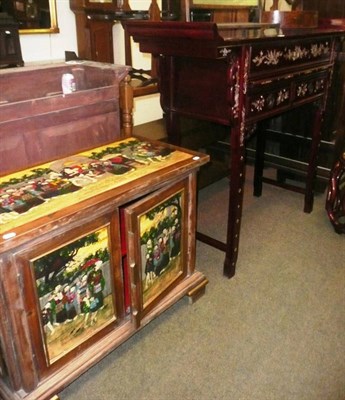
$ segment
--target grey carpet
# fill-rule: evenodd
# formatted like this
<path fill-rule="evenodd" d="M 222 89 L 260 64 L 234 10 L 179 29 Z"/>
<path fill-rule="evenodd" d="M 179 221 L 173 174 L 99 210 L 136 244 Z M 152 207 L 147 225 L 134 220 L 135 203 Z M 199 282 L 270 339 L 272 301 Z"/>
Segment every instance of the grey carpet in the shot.
<path fill-rule="evenodd" d="M 184 298 L 160 316 L 79 378 L 59 395 L 62 400 L 236 400 L 345 400 L 345 237 L 335 234 L 324 210 L 325 195 L 317 195 L 312 214 L 303 213 L 303 195 L 265 185 L 262 198 L 253 198 L 250 175 L 246 186 L 239 259 L 235 277 L 230 280 L 222 276 L 224 253 L 197 242 L 197 268 L 207 276 L 209 281 L 205 295 L 192 306 Z M 224 179 L 200 191 L 198 223 L 200 231 L 212 234 L 220 239 L 225 239 L 225 214 L 229 183 Z"/>

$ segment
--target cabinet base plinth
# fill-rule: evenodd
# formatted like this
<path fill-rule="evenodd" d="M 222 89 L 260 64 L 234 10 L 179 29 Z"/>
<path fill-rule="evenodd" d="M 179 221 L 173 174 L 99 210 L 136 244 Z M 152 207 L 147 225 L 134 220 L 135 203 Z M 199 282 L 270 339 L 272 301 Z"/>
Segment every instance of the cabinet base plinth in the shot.
<path fill-rule="evenodd" d="M 189 303 L 192 304 L 194 303 L 204 295 L 206 291 L 206 286 L 208 283 L 207 277 L 203 279 L 205 280 L 200 283 L 194 288 L 187 293 L 187 295 L 189 298 Z"/>

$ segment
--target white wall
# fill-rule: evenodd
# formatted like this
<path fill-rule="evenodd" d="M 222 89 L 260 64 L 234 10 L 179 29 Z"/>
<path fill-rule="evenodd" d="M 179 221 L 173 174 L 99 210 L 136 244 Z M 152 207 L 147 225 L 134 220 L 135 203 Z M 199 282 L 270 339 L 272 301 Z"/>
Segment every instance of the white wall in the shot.
<path fill-rule="evenodd" d="M 158 94 L 153 94 L 155 95 L 143 96 L 134 99 L 134 125 L 138 125 L 152 121 L 157 120 L 162 118 L 162 111 Z M 113 37 L 117 39 L 114 42 L 114 62 L 118 64 L 125 64 L 125 55 L 124 46 L 118 46 L 118 43 L 124 43 L 124 34 L 123 29 L 120 23 L 116 23 L 113 28 Z M 132 65 L 136 68 L 151 69 L 151 56 L 148 54 L 144 54 L 140 52 L 139 47 L 137 43 L 132 42 Z M 136 9 L 144 9 L 139 7 Z M 133 9 L 135 8 L 131 5 Z"/>
<path fill-rule="evenodd" d="M 57 34 L 20 34 L 20 40 L 23 59 L 26 65 L 39 62 L 51 62 L 64 60 L 65 56 L 65 50 L 77 52 L 77 45 L 75 15 L 70 9 L 69 0 L 56 0 L 57 8 L 57 19 L 60 32 Z M 159 101 L 159 94 L 154 95 L 145 96 L 135 99 L 134 110 L 134 125 L 137 125 L 159 119 L 163 116 Z M 120 24 L 118 23 L 114 25 L 113 33 L 114 37 L 114 62 L 120 64 L 125 64 L 123 30 Z M 140 53 L 137 44 L 133 44 L 132 54 L 133 60 L 133 65 L 138 68 L 149 69 L 151 64 L 150 56 Z M 149 8 L 150 0 L 130 0 L 131 9 L 145 10 Z"/>

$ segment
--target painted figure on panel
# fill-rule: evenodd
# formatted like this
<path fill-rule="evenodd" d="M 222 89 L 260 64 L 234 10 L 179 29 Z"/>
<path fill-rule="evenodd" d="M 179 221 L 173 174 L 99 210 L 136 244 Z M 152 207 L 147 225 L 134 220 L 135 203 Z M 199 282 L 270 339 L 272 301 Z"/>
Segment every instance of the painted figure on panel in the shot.
<path fill-rule="evenodd" d="M 112 297 L 111 272 L 108 245 L 108 228 L 101 228 L 100 230 L 80 238 L 57 249 L 33 261 L 33 265 L 41 310 L 41 321 L 43 328 L 49 361 L 51 363 L 82 343 L 106 325 L 115 319 L 116 315 Z"/>
<path fill-rule="evenodd" d="M 182 262 L 180 258 L 181 250 L 181 234 L 183 193 L 180 192 L 151 209 L 140 217 L 140 231 L 142 266 L 142 276 L 143 298 L 144 303 L 154 298 L 162 292 L 182 271 Z"/>
<path fill-rule="evenodd" d="M 153 144 L 132 139 L 109 147 L 95 151 L 88 155 L 81 154 L 55 161 L 51 164 L 25 171 L 21 176 L 0 179 L 0 225 L 17 218 L 31 209 L 39 206 L 60 196 L 76 192 L 109 176 L 115 176 L 119 178 L 131 172 L 157 162 L 161 162 L 168 157 L 174 151 L 159 144 Z"/>

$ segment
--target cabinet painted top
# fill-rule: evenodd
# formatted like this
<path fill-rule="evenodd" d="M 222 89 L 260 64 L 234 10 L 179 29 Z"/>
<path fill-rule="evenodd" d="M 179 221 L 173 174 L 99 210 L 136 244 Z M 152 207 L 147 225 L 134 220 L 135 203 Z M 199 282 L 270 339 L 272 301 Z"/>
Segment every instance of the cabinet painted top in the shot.
<path fill-rule="evenodd" d="M 68 207 L 77 207 L 81 202 L 100 197 L 99 202 L 129 191 L 134 191 L 138 188 L 159 182 L 165 174 L 175 176 L 180 171 L 196 168 L 208 161 L 208 155 L 192 153 L 162 143 L 136 139 L 134 137 L 83 152 L 29 169 L 17 172 L 0 178 L 0 230 L 1 238 L 0 243 L 10 240 L 17 235 L 17 229 L 40 218 L 47 217 Z"/>

